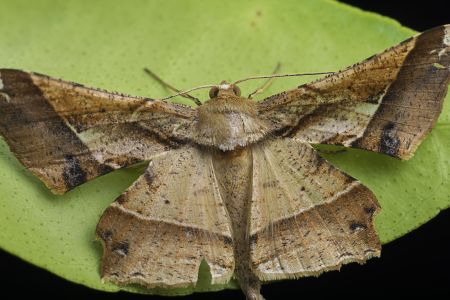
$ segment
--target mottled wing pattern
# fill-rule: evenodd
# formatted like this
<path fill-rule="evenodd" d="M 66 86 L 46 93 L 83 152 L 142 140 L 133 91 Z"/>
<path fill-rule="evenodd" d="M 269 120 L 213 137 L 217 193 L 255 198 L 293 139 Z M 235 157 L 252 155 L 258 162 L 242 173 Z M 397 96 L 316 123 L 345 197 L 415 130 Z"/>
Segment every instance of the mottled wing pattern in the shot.
<path fill-rule="evenodd" d="M 120 284 L 138 283 L 150 287 L 182 287 L 194 285 L 197 280 L 199 265 L 203 259 L 208 263 L 212 277 L 212 283 L 225 283 L 232 277 L 234 266 L 232 234 L 229 227 L 230 221 L 223 203 L 213 168 L 211 154 L 207 151 L 202 151 L 194 147 L 184 147 L 169 151 L 157 156 L 152 159 L 146 172 L 122 195 L 105 211 L 97 227 L 97 236 L 103 241 L 104 251 L 102 266 L 102 278 Z"/>
<path fill-rule="evenodd" d="M 420 143 L 433 127 L 440 113 L 450 77 L 450 25 L 445 25 L 430 30 L 409 39 L 396 46 L 346 69 L 314 82 L 300 86 L 296 89 L 269 97 L 259 104 L 259 115 L 273 125 L 273 134 L 293 137 L 299 140 L 311 143 L 335 144 L 365 149 L 404 159 L 410 158 Z"/>
<path fill-rule="evenodd" d="M 47 185 L 54 193 L 61 194 L 89 180 L 118 168 L 133 164 L 145 160 L 158 153 L 183 142 L 188 138 L 188 130 L 195 112 L 190 108 L 147 99 L 121 95 L 84 87 L 80 85 L 55 79 L 42 75 L 11 69 L 0 69 L 0 132 L 17 158 Z"/>
<path fill-rule="evenodd" d="M 377 200 L 371 191 L 356 180 L 338 170 L 318 155 L 310 145 L 289 139 L 274 139 L 253 147 L 253 190 L 251 204 L 249 235 L 252 267 L 256 275 L 262 280 L 272 280 L 314 275 L 330 270 L 339 269 L 342 264 L 350 262 L 362 262 L 374 256 L 379 256 L 381 247 L 372 222 L 373 215 L 378 211 L 379 207 Z"/>

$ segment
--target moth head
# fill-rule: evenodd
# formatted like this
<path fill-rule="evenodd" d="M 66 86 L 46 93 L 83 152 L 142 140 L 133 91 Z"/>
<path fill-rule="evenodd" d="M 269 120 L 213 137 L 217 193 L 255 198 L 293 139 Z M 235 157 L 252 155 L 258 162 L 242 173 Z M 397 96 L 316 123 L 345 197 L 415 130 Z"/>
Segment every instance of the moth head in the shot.
<path fill-rule="evenodd" d="M 240 96 L 241 94 L 240 88 L 236 85 L 235 84 L 231 84 L 225 81 L 223 81 L 217 86 L 215 86 L 210 89 L 209 93 L 209 97 L 212 99 L 217 98 L 223 95 L 224 96 L 230 96 L 228 95 L 235 96 Z"/>

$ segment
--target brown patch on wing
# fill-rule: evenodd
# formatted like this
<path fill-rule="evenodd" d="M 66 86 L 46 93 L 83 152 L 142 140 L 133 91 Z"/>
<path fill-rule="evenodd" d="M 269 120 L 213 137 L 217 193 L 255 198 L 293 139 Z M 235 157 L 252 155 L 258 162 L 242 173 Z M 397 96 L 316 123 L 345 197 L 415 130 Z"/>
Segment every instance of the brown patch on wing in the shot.
<path fill-rule="evenodd" d="M 361 263 L 370 258 L 380 254 L 381 246 L 373 225 L 373 216 L 379 209 L 378 201 L 370 190 L 354 179 L 335 168 L 317 154 L 309 145 L 288 139 L 278 139 L 253 147 L 254 166 L 250 234 L 251 261 L 255 274 L 262 280 L 272 280 L 317 275 L 323 272 L 340 268 L 342 264 L 353 262 Z"/>
<path fill-rule="evenodd" d="M 188 141 L 189 127 L 194 115 L 192 109 L 156 101 L 150 102 L 145 99 L 110 93 L 55 79 L 42 75 L 9 69 L 0 69 L 1 88 L 0 93 L 0 131 L 19 160 L 46 184 L 54 193 L 61 194 L 87 181 L 116 169 L 149 159 L 153 155 L 178 146 Z"/>
<path fill-rule="evenodd" d="M 98 176 L 103 168 L 92 156 L 89 149 L 65 123 L 48 102 L 40 89 L 34 85 L 29 75 L 25 73 L 11 72 L 6 72 L 2 70 L 0 74 L 4 87 L 1 91 L 8 96 L 8 100 L 0 101 L 0 132 L 5 138 L 18 159 L 36 175 L 40 178 L 56 193 L 62 193 L 86 181 L 93 176 Z"/>
<path fill-rule="evenodd" d="M 407 40 L 402 43 L 349 68 L 308 84 L 303 85 L 294 90 L 271 96 L 258 105 L 259 115 L 272 124 L 272 132 L 279 136 L 289 136 L 310 143 L 339 144 L 349 147 L 357 147 L 404 159 L 410 158 L 417 147 L 434 125 L 440 113 L 450 76 L 450 25 L 445 25 L 430 30 Z"/>
<path fill-rule="evenodd" d="M 209 265 L 213 283 L 226 283 L 231 277 L 234 269 L 233 248 L 233 241 L 229 225 L 229 220 L 222 200 L 212 164 L 211 154 L 192 148 L 183 147 L 154 157 L 151 161 L 147 170 L 138 180 L 105 211 L 97 227 L 97 236 L 103 241 L 104 251 L 102 263 L 102 278 L 122 285 L 136 283 L 149 287 L 182 287 L 195 285 L 201 260 L 205 260 Z"/>
<path fill-rule="evenodd" d="M 368 125 L 362 137 L 354 142 L 352 146 L 386 154 L 392 156 L 404 159 L 410 158 L 420 143 L 432 129 L 442 109 L 443 100 L 447 92 L 447 87 L 450 80 L 450 25 L 446 25 L 428 31 L 416 37 L 415 46 L 409 53 L 400 69 L 395 81 L 388 88 L 377 111 Z M 436 63 L 444 67 L 437 67 Z"/>

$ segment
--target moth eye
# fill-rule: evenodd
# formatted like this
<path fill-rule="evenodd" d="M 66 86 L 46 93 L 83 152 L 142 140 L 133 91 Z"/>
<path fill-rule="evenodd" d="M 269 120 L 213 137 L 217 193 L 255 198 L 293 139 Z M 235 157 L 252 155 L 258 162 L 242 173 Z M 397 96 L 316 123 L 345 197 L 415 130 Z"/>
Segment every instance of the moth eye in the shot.
<path fill-rule="evenodd" d="M 233 92 L 234 92 L 236 96 L 240 96 L 241 95 L 241 91 L 239 87 L 235 85 L 233 85 Z"/>
<path fill-rule="evenodd" d="M 212 100 L 212 98 L 216 98 L 218 94 L 219 90 L 219 88 L 217 87 L 212 87 L 209 92 L 209 96 Z"/>

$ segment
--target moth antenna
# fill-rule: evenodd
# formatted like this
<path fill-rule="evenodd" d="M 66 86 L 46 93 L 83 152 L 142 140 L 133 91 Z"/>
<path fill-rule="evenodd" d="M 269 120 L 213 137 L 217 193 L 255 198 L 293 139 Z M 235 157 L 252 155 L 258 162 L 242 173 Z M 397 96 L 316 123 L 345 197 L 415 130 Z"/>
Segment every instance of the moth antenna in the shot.
<path fill-rule="evenodd" d="M 264 76 L 257 76 L 241 79 L 233 83 L 233 84 L 237 84 L 246 81 L 256 79 L 268 79 L 282 77 L 304 76 L 313 75 L 317 75 L 332 74 L 336 72 L 312 72 L 310 73 L 303 73 L 281 74 L 276 74 Z M 215 87 L 220 87 L 217 85 L 201 85 L 203 86 L 198 86 L 193 88 L 182 91 L 177 92 L 179 93 L 162 98 L 156 100 L 164 101 L 178 96 L 182 96 L 185 95 L 190 92 L 197 90 Z M 200 104 L 201 106 L 201 102 L 199 100 Z"/>
<path fill-rule="evenodd" d="M 157 100 L 164 101 L 178 96 L 182 96 L 187 94 L 188 93 L 193 91 L 207 88 L 218 87 L 218 85 L 203 85 L 201 86 L 195 87 L 187 90 L 181 91 L 173 95 L 158 99 L 155 100 Z M 201 101 L 200 104 L 201 106 Z"/>
<path fill-rule="evenodd" d="M 248 95 L 248 99 L 251 99 L 256 95 L 261 93 L 266 89 L 273 83 L 274 79 L 273 76 L 272 78 L 268 78 L 261 86 L 254 91 Z M 277 74 L 281 67 L 281 63 L 279 62 L 278 62 L 272 74 L 273 75 Z"/>
<path fill-rule="evenodd" d="M 165 81 L 164 80 L 149 69 L 148 68 L 144 68 L 143 71 L 159 83 L 164 87 L 181 94 L 179 95 L 181 96 L 191 100 L 196 104 L 199 106 L 202 105 L 202 102 L 197 98 L 193 96 L 186 93 L 180 93 L 182 92 L 181 91 Z"/>
<path fill-rule="evenodd" d="M 238 80 L 232 84 L 236 84 L 250 80 L 257 79 L 277 78 L 282 77 L 289 77 L 302 76 L 319 75 L 323 75 L 332 74 L 336 72 L 311 72 L 309 73 L 296 73 L 280 74 L 276 74 L 261 76 L 257 76 L 249 77 L 242 79 Z"/>

